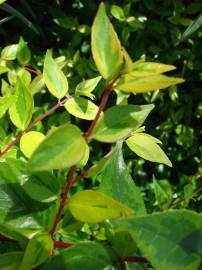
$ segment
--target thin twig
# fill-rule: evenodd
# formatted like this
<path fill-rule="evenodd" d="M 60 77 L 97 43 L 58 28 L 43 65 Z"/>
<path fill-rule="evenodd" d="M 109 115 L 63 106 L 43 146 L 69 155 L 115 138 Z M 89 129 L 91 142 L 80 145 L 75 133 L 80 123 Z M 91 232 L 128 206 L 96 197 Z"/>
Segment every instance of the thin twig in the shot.
<path fill-rule="evenodd" d="M 41 115 L 37 118 L 26 128 L 14 139 L 15 140 L 11 142 L 0 154 L 0 158 L 4 156 L 16 143 L 20 140 L 22 136 L 34 126 L 40 121 L 42 120 L 54 111 L 61 106 L 66 102 L 68 98 L 66 98 L 62 101 L 60 101 L 48 110 L 48 111 Z"/>

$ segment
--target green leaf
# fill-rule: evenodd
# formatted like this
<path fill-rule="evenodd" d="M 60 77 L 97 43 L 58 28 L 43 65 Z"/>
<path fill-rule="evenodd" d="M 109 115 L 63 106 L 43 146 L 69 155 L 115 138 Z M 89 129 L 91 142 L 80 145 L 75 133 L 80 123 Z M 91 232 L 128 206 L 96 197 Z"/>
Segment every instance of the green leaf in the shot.
<path fill-rule="evenodd" d="M 135 134 L 126 140 L 126 142 L 129 148 L 139 156 L 147 160 L 154 162 L 162 163 L 171 167 L 172 167 L 172 163 L 171 162 L 164 152 L 157 143 L 159 142 L 158 139 L 155 138 L 145 133 L 137 133 Z"/>
<path fill-rule="evenodd" d="M 111 156 L 110 156 L 105 164 L 100 176 L 101 183 L 98 190 L 104 193 L 116 200 L 126 205 L 134 210 L 135 215 L 142 215 L 146 214 L 146 210 L 144 204 L 144 202 L 139 189 L 136 185 L 129 173 L 123 159 L 122 150 L 122 143 L 117 143 L 116 147 L 113 152 Z"/>
<path fill-rule="evenodd" d="M 111 14 L 112 14 L 114 18 L 118 19 L 120 21 L 124 21 L 125 17 L 123 10 L 120 6 L 114 5 L 112 5 L 111 8 Z"/>
<path fill-rule="evenodd" d="M 25 270 L 32 269 L 41 264 L 50 256 L 50 253 L 53 247 L 53 242 L 49 234 L 44 234 L 46 233 L 42 234 L 38 234 L 33 237 L 29 242 L 27 246 L 21 263 L 18 269 L 21 270 Z"/>
<path fill-rule="evenodd" d="M 131 71 L 129 74 L 130 76 L 139 77 L 143 77 L 150 76 L 163 73 L 169 71 L 176 69 L 176 67 L 172 65 L 168 65 L 159 63 L 151 62 L 135 62 L 137 63 L 133 63 L 133 66 Z"/>
<path fill-rule="evenodd" d="M 92 52 L 95 63 L 100 73 L 104 79 L 109 80 L 114 78 L 119 73 L 123 60 L 120 42 L 115 31 L 106 14 L 105 8 L 103 3 L 101 3 L 95 18 L 92 28 L 92 38 L 91 36 L 92 44 Z"/>
<path fill-rule="evenodd" d="M 133 211 L 131 209 L 124 205 L 114 200 L 103 193 L 96 191 L 88 190 L 78 192 L 70 199 L 69 204 L 69 208 L 74 218 L 80 221 L 87 223 L 96 223 L 104 221 L 104 220 L 118 217 L 123 216 L 127 216 L 131 215 Z"/>
<path fill-rule="evenodd" d="M 50 93 L 59 99 L 63 98 L 67 93 L 68 91 L 68 83 L 67 79 L 64 74 L 56 63 L 52 57 L 51 51 L 49 49 L 46 54 L 44 62 L 44 66 L 43 75 L 45 83 Z"/>
<path fill-rule="evenodd" d="M 2 59 L 7 60 L 15 60 L 16 58 L 17 51 L 18 47 L 18 44 L 14 44 L 12 45 L 7 46 L 2 50 L 1 55 Z"/>
<path fill-rule="evenodd" d="M 30 91 L 32 94 L 33 95 L 41 91 L 45 86 L 45 84 L 43 76 L 39 75 L 37 75 L 32 81 L 29 88 L 30 88 Z"/>
<path fill-rule="evenodd" d="M 35 131 L 31 131 L 26 133 L 22 136 L 22 137 L 20 141 L 20 148 L 23 153 L 26 157 L 30 158 L 35 149 L 37 148 L 40 143 L 44 140 L 45 136 L 43 133 Z"/>
<path fill-rule="evenodd" d="M 33 235 L 33 230 L 41 230 L 50 231 L 53 225 L 58 206 L 58 203 L 50 204 L 52 203 L 40 203 L 31 199 L 24 191 L 22 185 L 29 177 L 25 171 L 25 163 L 19 160 L 15 160 L 10 158 L 11 159 L 6 159 L 6 162 L 0 162 L 0 167 L 0 225 L 4 225 L 8 226 L 13 231 L 19 232 L 24 235 L 29 236 L 30 234 Z"/>
<path fill-rule="evenodd" d="M 40 173 L 32 175 L 32 176 L 25 178 L 25 181 L 23 181 L 22 186 L 23 189 L 28 196 L 34 200 L 44 203 L 49 203 L 58 199 L 59 198 L 60 188 L 60 184 L 57 178 L 54 177 L 52 173 L 46 172 L 40 172 Z"/>
<path fill-rule="evenodd" d="M 77 95 L 86 96 L 92 99 L 96 98 L 95 97 L 91 92 L 95 89 L 101 79 L 101 76 L 99 76 L 94 78 L 86 80 L 85 80 L 79 83 L 76 87 L 75 94 Z"/>
<path fill-rule="evenodd" d="M 64 106 L 68 112 L 76 117 L 87 120 L 93 120 L 95 117 L 99 109 L 98 106 L 89 100 L 79 97 L 75 97 L 68 99 Z"/>
<path fill-rule="evenodd" d="M 54 270 L 58 269 L 67 270 L 87 270 L 85 269 L 92 270 L 101 270 L 106 269 L 113 264 L 113 262 L 111 258 L 111 255 L 105 247 L 99 243 L 91 241 L 85 241 L 87 242 L 80 243 L 72 247 L 62 251 L 57 255 L 51 258 L 50 259 L 41 269 L 42 270 Z"/>
<path fill-rule="evenodd" d="M 28 44 L 24 41 L 23 37 L 20 37 L 19 44 L 18 42 L 17 56 L 16 54 L 17 58 L 17 59 L 21 65 L 25 65 L 29 62 L 31 58 L 31 54 L 30 50 L 27 45 Z"/>
<path fill-rule="evenodd" d="M 20 69 L 17 73 L 17 75 L 26 86 L 26 87 L 30 87 L 29 86 L 31 82 L 31 76 L 30 72 L 29 72 L 26 70 L 22 68 L 23 69 Z"/>
<path fill-rule="evenodd" d="M 18 78 L 16 83 L 15 90 L 15 94 L 17 98 L 15 103 L 10 107 L 9 112 L 10 118 L 14 125 L 18 128 L 22 130 L 28 126 L 32 117 L 32 115 L 34 108 L 34 103 L 33 98 L 29 90 L 21 80 L 22 79 Z"/>
<path fill-rule="evenodd" d="M 133 67 L 133 62 L 131 58 L 128 53 L 124 47 L 122 47 L 123 57 L 124 61 L 124 65 L 121 73 L 127 73 L 131 71 Z"/>
<path fill-rule="evenodd" d="M 153 176 L 153 185 L 156 201 L 158 205 L 161 209 L 166 209 L 170 204 L 172 200 L 172 189 L 170 183 L 169 184 L 168 180 L 161 180 L 157 181 Z"/>
<path fill-rule="evenodd" d="M 79 161 L 78 166 L 78 167 L 82 168 L 83 167 L 87 164 L 88 160 L 89 160 L 90 150 L 87 144 L 86 143 L 86 148 L 83 158 Z"/>
<path fill-rule="evenodd" d="M 149 105 L 144 105 L 140 106 L 132 105 L 121 105 L 112 107 L 107 110 L 100 119 L 97 124 L 92 134 L 92 138 L 102 142 L 114 142 L 124 138 L 125 137 L 129 136 L 130 133 L 135 130 L 142 125 L 146 118 L 150 112 L 155 106 L 151 104 Z"/>
<path fill-rule="evenodd" d="M 173 85 L 178 84 L 184 82 L 183 78 L 170 77 L 163 75 L 155 75 L 144 77 L 140 77 L 134 76 L 129 73 L 125 75 L 122 75 L 120 79 L 116 85 L 116 89 L 127 92 L 139 93 L 157 90 L 158 89 L 163 89 Z"/>
<path fill-rule="evenodd" d="M 12 252 L 1 254 L 0 257 L 0 269 L 3 270 L 13 270 L 20 269 L 18 268 L 23 257 L 23 252 L 21 251 L 14 251 L 16 252 Z"/>
<path fill-rule="evenodd" d="M 141 252 L 149 261 L 156 270 L 198 270 L 201 259 L 202 251 L 202 215 L 188 210 L 174 210 L 166 212 L 149 215 L 143 217 L 131 217 L 118 220 L 114 222 L 118 230 L 125 230 L 129 232 L 137 244 Z"/>
<path fill-rule="evenodd" d="M 0 97 L 0 119 L 10 107 L 16 100 L 16 96 L 12 95 L 6 95 L 8 96 Z"/>
<path fill-rule="evenodd" d="M 55 169 L 60 169 L 70 167 L 75 164 L 79 162 L 83 157 L 86 149 L 86 143 L 79 128 L 71 124 L 67 124 L 59 127 L 49 134 L 45 139 L 37 148 L 32 155 L 29 161 L 28 166 L 29 170 L 34 171 L 43 171 Z"/>
<path fill-rule="evenodd" d="M 198 18 L 195 20 L 193 22 L 185 31 L 182 35 L 180 40 L 178 41 L 177 45 L 179 45 L 179 44 L 187 39 L 195 32 L 201 27 L 202 23 L 202 14 L 200 14 Z"/>

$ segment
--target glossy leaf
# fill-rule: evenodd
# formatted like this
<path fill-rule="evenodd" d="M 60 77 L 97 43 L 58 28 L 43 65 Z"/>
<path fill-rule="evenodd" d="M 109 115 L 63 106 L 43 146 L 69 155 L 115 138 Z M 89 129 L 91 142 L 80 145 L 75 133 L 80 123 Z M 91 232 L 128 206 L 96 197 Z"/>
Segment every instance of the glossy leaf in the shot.
<path fill-rule="evenodd" d="M 45 269 L 52 270 L 60 269 L 67 270 L 87 270 L 85 269 L 92 270 L 101 270 L 106 269 L 112 265 L 113 263 L 111 256 L 111 255 L 106 248 L 102 245 L 96 242 L 92 241 L 85 241 L 87 242 L 80 243 L 72 247 L 62 251 L 57 255 L 51 258 L 41 269 L 42 270 L 47 270 Z"/>
<path fill-rule="evenodd" d="M 114 142 L 124 138 L 125 137 L 129 136 L 130 133 L 135 130 L 142 125 L 146 118 L 150 112 L 155 106 L 151 104 L 149 105 L 144 105 L 140 106 L 132 105 L 121 105 L 112 107 L 105 112 L 98 122 L 92 134 L 92 138 L 104 142 Z"/>
<path fill-rule="evenodd" d="M 7 60 L 15 60 L 16 58 L 17 51 L 18 47 L 18 44 L 14 44 L 12 45 L 7 46 L 2 50 L 1 55 L 2 59 Z"/>
<path fill-rule="evenodd" d="M 18 268 L 23 257 L 23 252 L 21 251 L 15 251 L 17 252 L 13 252 L 5 253 L 0 255 L 0 269 L 3 270 L 13 270 L 20 269 Z"/>
<path fill-rule="evenodd" d="M 69 204 L 69 208 L 74 218 L 80 221 L 87 223 L 96 223 L 104 221 L 104 220 L 122 216 L 127 216 L 131 215 L 133 211 L 131 209 L 124 205 L 114 200 L 110 197 L 101 192 L 89 190 L 88 190 L 78 192 L 70 199 Z"/>
<path fill-rule="evenodd" d="M 108 80 L 114 78 L 119 72 L 123 61 L 123 57 L 122 55 L 120 42 L 114 29 L 107 16 L 103 2 L 102 4 L 101 2 L 92 27 L 92 38 L 91 36 L 92 44 L 92 52 L 95 63 L 100 73 L 104 79 Z"/>
<path fill-rule="evenodd" d="M 24 84 L 21 80 L 22 79 L 18 78 L 16 84 L 15 89 L 16 101 L 10 108 L 9 112 L 10 118 L 14 125 L 18 128 L 22 130 L 28 126 L 32 117 L 32 115 L 34 108 L 34 103 L 33 98 L 29 90 Z"/>
<path fill-rule="evenodd" d="M 49 234 L 37 234 L 30 240 L 27 246 L 21 263 L 18 269 L 21 270 L 25 270 L 32 269 L 41 264 L 50 256 L 50 253 L 53 247 L 53 242 Z"/>
<path fill-rule="evenodd" d="M 128 74 L 135 77 L 143 77 L 150 76 L 163 73 L 166 72 L 176 69 L 176 67 L 175 66 L 158 63 L 152 62 L 136 62 L 138 63 L 133 63 L 133 66 L 131 72 Z"/>
<path fill-rule="evenodd" d="M 31 53 L 29 48 L 28 48 L 27 44 L 24 40 L 23 37 L 20 37 L 20 38 L 17 51 L 17 59 L 21 65 L 25 65 L 30 62 L 31 57 Z"/>
<path fill-rule="evenodd" d="M 95 117 L 98 111 L 99 107 L 89 100 L 79 97 L 75 97 L 68 99 L 64 106 L 68 112 L 76 117 L 87 120 L 93 120 Z"/>
<path fill-rule="evenodd" d="M 68 83 L 67 79 L 62 71 L 56 63 L 52 57 L 51 51 L 48 50 L 46 54 L 44 62 L 44 66 L 43 75 L 45 83 L 50 93 L 59 99 L 63 98 L 67 93 L 68 91 Z"/>
<path fill-rule="evenodd" d="M 136 93 L 140 93 L 157 90 L 158 89 L 163 89 L 173 85 L 178 84 L 184 82 L 183 78 L 170 77 L 163 75 L 156 75 L 144 77 L 139 77 L 131 75 L 133 74 L 128 73 L 128 74 L 121 76 L 121 77 L 116 86 L 116 90 L 117 89 L 121 91 Z"/>
<path fill-rule="evenodd" d="M 126 205 L 134 210 L 135 215 L 142 215 L 146 214 L 146 210 L 144 204 L 143 198 L 141 196 L 140 189 L 136 185 L 129 173 L 127 168 L 124 162 L 122 152 L 122 143 L 118 143 L 111 156 L 110 156 L 105 164 L 100 176 L 101 183 L 98 190 L 104 193 L 116 200 Z"/>
<path fill-rule="evenodd" d="M 137 133 L 135 134 L 126 140 L 126 142 L 130 149 L 134 152 L 139 156 L 147 160 L 154 162 L 162 163 L 171 167 L 172 167 L 172 165 L 169 159 L 164 152 L 157 143 L 156 138 L 155 138 L 150 135 L 143 133 Z"/>
<path fill-rule="evenodd" d="M 16 96 L 12 95 L 6 95 L 8 96 L 0 97 L 0 119 L 10 107 L 16 100 Z"/>
<path fill-rule="evenodd" d="M 26 194 L 21 185 L 27 180 L 29 176 L 25 173 L 25 165 L 23 161 L 11 159 L 7 159 L 6 162 L 0 162 L 0 202 L 1 200 L 0 209 L 0 225 L 5 224 L 14 230 L 24 235 L 29 236 L 33 234 L 33 230 L 45 230 L 49 231 L 53 225 L 58 205 L 57 203 L 52 204 L 48 203 L 45 204 L 37 202 L 33 200 Z"/>
<path fill-rule="evenodd" d="M 76 87 L 75 94 L 78 95 L 82 96 L 86 96 L 92 99 L 96 98 L 95 97 L 91 92 L 95 89 L 101 79 L 101 76 L 96 77 L 91 79 L 85 80 L 79 83 Z"/>
<path fill-rule="evenodd" d="M 30 158 L 35 149 L 36 149 L 41 142 L 45 139 L 45 135 L 43 133 L 35 131 L 31 131 L 26 133 L 22 136 L 22 137 L 20 141 L 20 148 L 23 153 L 26 157 Z"/>
<path fill-rule="evenodd" d="M 137 244 L 141 252 L 149 261 L 156 270 L 198 270 L 200 264 L 202 252 L 202 215 L 188 210 L 175 210 L 162 213 L 158 213 L 141 217 L 130 217 L 113 222 L 116 224 L 118 230 L 125 230 L 130 233 Z"/>
<path fill-rule="evenodd" d="M 29 170 L 34 171 L 45 171 L 54 169 L 58 169 L 70 167 L 80 161 L 84 155 L 86 148 L 86 143 L 79 128 L 71 124 L 67 124 L 59 127 L 49 134 L 41 144 L 37 148 L 34 152 L 29 161 L 28 166 Z"/>

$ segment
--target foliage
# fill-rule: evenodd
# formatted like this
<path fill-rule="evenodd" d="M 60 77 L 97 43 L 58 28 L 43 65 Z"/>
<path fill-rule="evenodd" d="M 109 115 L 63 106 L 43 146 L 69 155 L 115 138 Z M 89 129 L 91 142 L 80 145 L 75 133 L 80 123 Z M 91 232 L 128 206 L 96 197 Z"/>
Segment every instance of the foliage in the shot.
<path fill-rule="evenodd" d="M 201 80 L 199 40 L 201 36 L 200 13 L 201 4 L 196 1 L 188 5 L 181 1 L 164 0 L 160 7 L 153 1 L 113 1 L 106 5 L 97 1 L 55 1 L 49 5 L 44 2 L 22 0 L 18 6 L 8 1 L 1 1 L 0 6 L 6 17 L 1 21 L 4 46 L 1 50 L 0 66 L 1 82 L 0 113 L 0 150 L 0 269 L 26 270 L 33 269 L 118 269 L 197 270 L 201 266 L 202 248 L 202 224 L 201 207 L 201 184 L 199 180 L 201 171 L 201 149 L 199 145 L 201 110 L 199 87 L 196 81 Z M 65 14 L 68 9 L 76 13 L 75 17 Z M 13 35 L 8 35 L 6 27 L 12 30 Z M 152 135 L 145 133 L 146 128 Z"/>

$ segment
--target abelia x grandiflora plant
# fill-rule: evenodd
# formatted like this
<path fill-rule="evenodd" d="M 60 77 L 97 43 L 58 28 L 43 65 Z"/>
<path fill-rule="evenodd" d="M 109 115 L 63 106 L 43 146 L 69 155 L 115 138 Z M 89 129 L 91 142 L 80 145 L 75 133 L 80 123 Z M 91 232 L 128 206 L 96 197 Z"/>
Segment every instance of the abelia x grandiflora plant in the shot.
<path fill-rule="evenodd" d="M 23 38 L 16 44 L 5 47 L 1 52 L 0 73 L 8 76 L 8 81 L 2 79 L 0 103 L 0 114 L 3 118 L 7 110 L 11 122 L 17 129 L 18 135 L 14 140 L 12 134 L 6 136 L 2 126 L 1 134 L 0 190 L 0 240 L 4 241 L 7 251 L 0 255 L 0 270 L 59 269 L 75 270 L 128 269 L 187 270 L 199 270 L 202 253 L 202 215 L 192 211 L 184 210 L 168 210 L 169 204 L 162 211 L 148 215 L 141 192 L 131 177 L 124 162 L 122 151 L 123 144 L 127 144 L 131 151 L 146 160 L 172 166 L 171 162 L 160 146 L 162 142 L 145 132 L 143 123 L 154 107 L 153 104 L 139 105 L 129 104 L 128 99 L 130 95 L 161 89 L 183 82 L 181 78 L 172 77 L 161 74 L 175 69 L 174 66 L 140 60 L 133 62 L 121 43 L 106 13 L 104 4 L 101 2 L 92 27 L 92 55 L 99 74 L 95 77 L 84 80 L 77 85 L 73 94 L 68 89 L 68 80 L 61 63 L 53 59 L 52 51 L 48 50 L 45 56 L 42 74 L 27 66 L 31 56 L 29 48 Z M 40 115 L 33 117 L 35 110 L 33 95 L 46 86 L 51 95 L 59 100 L 55 105 Z M 61 125 L 48 130 L 42 127 L 41 121 L 59 108 L 61 113 L 74 116 L 72 123 L 67 120 Z M 88 165 L 89 157 L 94 150 L 90 142 L 95 141 L 112 144 L 112 150 L 92 166 Z M 72 187 L 89 178 L 95 178 L 99 175 L 100 185 L 95 189 L 82 190 L 74 193 Z M 101 80 L 106 86 L 99 105 L 95 104 L 96 89 Z M 117 104 L 106 109 L 106 104 L 113 90 L 117 96 Z M 74 123 L 80 123 L 76 118 L 91 121 L 87 131 L 82 130 Z M 31 78 L 31 73 L 36 73 L 35 77 Z M 17 60 L 19 67 L 15 66 Z"/>

